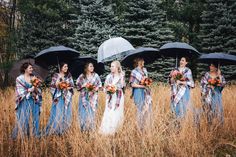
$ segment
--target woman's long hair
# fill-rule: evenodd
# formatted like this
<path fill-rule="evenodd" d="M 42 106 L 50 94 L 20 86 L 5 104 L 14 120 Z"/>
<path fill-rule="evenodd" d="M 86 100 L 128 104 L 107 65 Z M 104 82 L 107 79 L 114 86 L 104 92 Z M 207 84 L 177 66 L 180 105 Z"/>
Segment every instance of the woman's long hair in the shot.
<path fill-rule="evenodd" d="M 93 64 L 92 62 L 88 62 L 84 65 L 83 76 L 85 78 L 86 78 L 87 72 L 90 64 L 94 65 Z"/>

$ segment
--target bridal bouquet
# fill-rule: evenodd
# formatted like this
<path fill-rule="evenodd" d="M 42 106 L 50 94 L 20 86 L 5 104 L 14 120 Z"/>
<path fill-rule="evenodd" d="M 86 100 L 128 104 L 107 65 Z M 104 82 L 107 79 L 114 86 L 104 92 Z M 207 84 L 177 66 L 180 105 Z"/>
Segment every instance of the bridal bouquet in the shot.
<path fill-rule="evenodd" d="M 216 78 L 210 78 L 208 81 L 208 85 L 213 86 L 213 87 L 220 86 L 220 79 Z"/>
<path fill-rule="evenodd" d="M 175 70 L 171 73 L 171 77 L 174 78 L 175 81 L 179 80 L 180 81 L 185 81 L 188 79 L 184 77 L 183 73 L 177 70 Z"/>
<path fill-rule="evenodd" d="M 92 91 L 96 88 L 93 84 L 89 83 L 87 83 L 85 87 L 87 91 L 91 92 Z"/>
<path fill-rule="evenodd" d="M 140 83 L 142 85 L 146 86 L 150 86 L 152 84 L 153 80 L 150 78 L 144 78 L 146 79 L 142 79 Z"/>
<path fill-rule="evenodd" d="M 117 90 L 116 86 L 111 84 L 110 84 L 105 87 L 108 94 L 110 94 L 110 95 L 115 93 Z"/>
<path fill-rule="evenodd" d="M 66 81 L 61 81 L 59 84 L 59 89 L 63 90 L 68 88 L 69 86 L 70 88 L 70 83 L 64 82 Z"/>
<path fill-rule="evenodd" d="M 36 87 L 36 88 L 41 86 L 42 85 L 42 81 L 38 78 L 34 76 L 31 80 L 31 82 L 32 86 Z"/>

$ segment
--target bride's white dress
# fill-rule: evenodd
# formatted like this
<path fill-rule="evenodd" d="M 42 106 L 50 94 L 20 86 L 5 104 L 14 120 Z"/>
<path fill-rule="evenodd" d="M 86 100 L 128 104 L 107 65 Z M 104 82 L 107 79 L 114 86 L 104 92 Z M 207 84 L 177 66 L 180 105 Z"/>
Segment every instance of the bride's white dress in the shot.
<path fill-rule="evenodd" d="M 122 90 L 122 95 L 120 101 L 119 107 L 116 108 L 116 106 L 117 94 L 113 94 L 111 100 L 111 107 L 108 107 L 108 95 L 106 98 L 106 105 L 104 113 L 99 131 L 101 134 L 110 135 L 114 134 L 117 130 L 123 123 L 124 115 L 124 97 L 123 92 Z M 120 77 L 116 76 L 115 76 L 112 81 L 112 84 L 118 86 L 124 86 L 122 85 L 121 84 Z"/>

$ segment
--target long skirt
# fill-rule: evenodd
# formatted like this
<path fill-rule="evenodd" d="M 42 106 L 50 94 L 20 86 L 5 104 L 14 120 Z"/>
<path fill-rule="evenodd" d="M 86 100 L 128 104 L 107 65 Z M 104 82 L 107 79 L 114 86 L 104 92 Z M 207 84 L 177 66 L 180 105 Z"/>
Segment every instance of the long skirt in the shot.
<path fill-rule="evenodd" d="M 210 104 L 204 103 L 204 104 L 203 108 L 205 112 L 207 115 L 207 119 L 209 123 L 212 123 L 212 120 L 215 118 L 217 118 L 222 125 L 224 121 L 223 107 L 222 100 L 222 94 L 220 89 L 216 88 L 215 88 L 211 94 L 212 100 L 211 98 L 211 102 Z"/>
<path fill-rule="evenodd" d="M 120 101 L 119 107 L 116 108 L 116 104 L 117 96 L 116 94 L 113 94 L 111 100 L 110 99 L 111 107 L 109 107 L 108 103 L 109 101 L 107 96 L 106 100 L 106 105 L 102 120 L 101 125 L 99 131 L 101 134 L 108 135 L 112 135 L 122 126 L 124 118 L 124 97 L 123 92 Z"/>
<path fill-rule="evenodd" d="M 187 112 L 190 108 L 191 107 L 190 104 L 190 89 L 188 88 L 186 88 L 186 90 L 184 94 L 180 100 L 176 105 L 176 107 L 173 102 L 172 100 L 171 103 L 171 109 L 174 114 L 175 114 L 176 118 L 181 118 L 185 117 L 185 116 Z"/>
<path fill-rule="evenodd" d="M 28 99 L 24 98 L 20 103 L 16 111 L 16 118 L 17 120 L 15 128 L 14 128 L 12 136 L 14 140 L 19 135 L 20 135 L 22 139 L 25 135 L 30 136 L 31 132 L 30 128 L 32 127 L 32 132 L 34 136 L 38 137 L 40 133 L 39 131 L 39 127 L 40 109 L 40 105 L 36 103 L 32 97 L 31 97 Z M 31 126 L 30 123 L 30 119 L 32 120 L 32 125 Z M 32 119 L 30 117 L 30 114 L 32 114 Z"/>
<path fill-rule="evenodd" d="M 149 104 L 148 106 L 148 109 L 146 109 L 145 102 L 145 92 L 144 90 L 146 89 L 140 88 L 134 88 L 133 90 L 133 94 L 134 102 L 137 108 L 137 121 L 139 129 L 141 129 L 141 130 L 145 128 L 145 127 L 149 127 L 151 124 L 152 105 L 153 104 Z"/>
<path fill-rule="evenodd" d="M 79 122 L 81 130 L 81 131 L 85 131 L 94 130 L 95 128 L 95 119 L 96 121 L 95 116 L 96 112 L 93 109 L 89 103 L 89 102 L 88 100 L 86 104 L 83 104 L 82 99 L 81 95 L 79 98 L 79 103 L 78 112 Z M 97 105 L 96 106 L 97 108 Z"/>
<path fill-rule="evenodd" d="M 66 108 L 65 103 L 65 102 L 62 96 L 57 99 L 59 99 L 57 103 L 53 102 L 51 109 L 50 116 L 46 129 L 46 135 L 56 134 L 57 135 L 61 135 L 68 130 L 71 124 L 72 118 L 72 106 L 70 102 Z"/>

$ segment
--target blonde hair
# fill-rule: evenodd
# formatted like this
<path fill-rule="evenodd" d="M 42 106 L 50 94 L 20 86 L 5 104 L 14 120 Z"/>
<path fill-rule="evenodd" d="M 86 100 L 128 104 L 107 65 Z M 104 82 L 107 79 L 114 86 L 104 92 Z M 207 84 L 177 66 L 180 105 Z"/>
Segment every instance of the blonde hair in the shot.
<path fill-rule="evenodd" d="M 115 64 L 118 69 L 119 74 L 120 73 L 123 73 L 122 67 L 120 62 L 116 60 L 117 61 L 114 61 L 110 64 Z"/>

